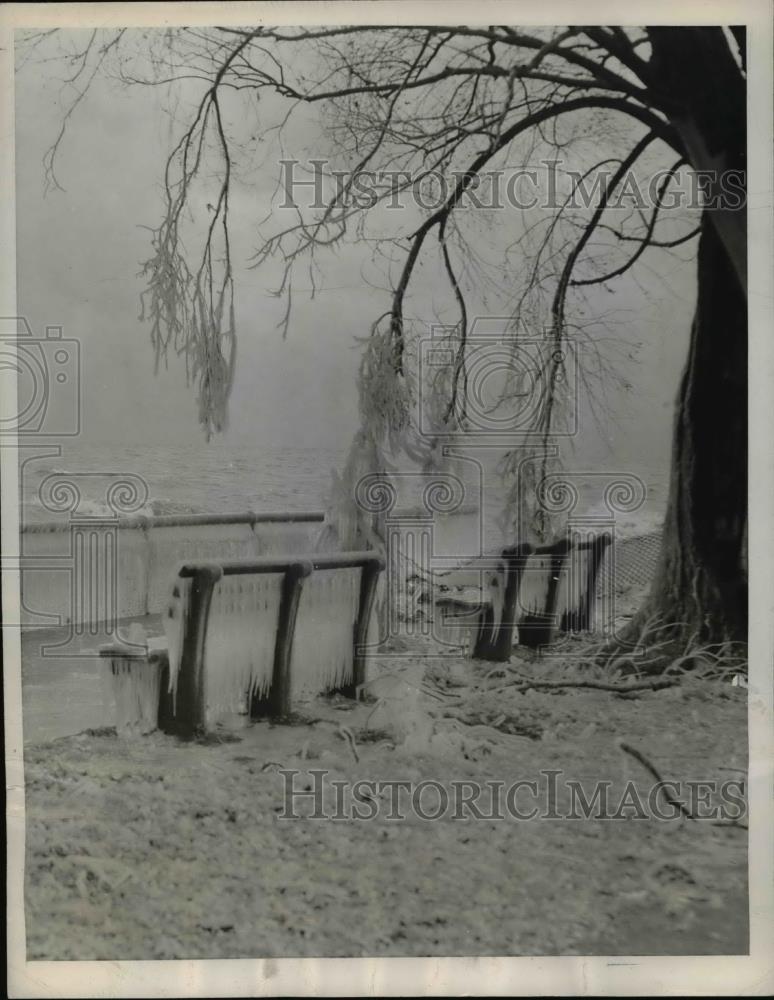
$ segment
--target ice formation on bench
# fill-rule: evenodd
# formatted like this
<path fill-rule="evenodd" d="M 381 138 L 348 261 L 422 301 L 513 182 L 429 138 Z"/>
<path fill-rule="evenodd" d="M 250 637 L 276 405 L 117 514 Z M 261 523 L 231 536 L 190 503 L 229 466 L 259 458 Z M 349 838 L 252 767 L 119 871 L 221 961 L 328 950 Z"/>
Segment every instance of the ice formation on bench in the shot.
<path fill-rule="evenodd" d="M 564 616 L 576 613 L 585 599 L 588 587 L 588 578 L 590 549 L 575 546 L 568 555 L 559 579 L 556 609 L 557 619 L 561 622 Z"/>
<path fill-rule="evenodd" d="M 158 711 L 160 686 L 160 674 L 157 663 L 139 658 L 114 658 L 109 665 L 109 671 L 102 675 L 108 680 L 105 695 L 114 702 L 116 729 L 119 735 L 141 735 L 151 732 L 156 728 Z"/>
<path fill-rule="evenodd" d="M 149 533 L 148 590 L 148 606 L 150 611 L 163 607 L 168 593 L 170 570 L 181 562 L 207 560 L 211 559 L 219 562 L 227 559 L 248 558 L 258 554 L 258 542 L 249 523 L 213 524 L 199 527 L 194 534 L 189 525 L 156 525 Z"/>
<path fill-rule="evenodd" d="M 519 590 L 516 612 L 517 621 L 520 617 L 528 615 L 540 615 L 544 613 L 548 598 L 552 557 L 550 553 L 532 553 L 527 558 Z"/>
<path fill-rule="evenodd" d="M 208 723 L 215 722 L 224 715 L 244 711 L 252 694 L 264 696 L 271 685 L 283 575 L 279 573 L 227 575 L 215 584 L 210 608 L 204 654 L 205 697 Z"/>
<path fill-rule="evenodd" d="M 353 670 L 353 648 L 354 628 L 358 612 L 362 570 L 359 566 L 350 568 L 318 569 L 304 581 L 299 605 L 292 650 L 291 669 L 293 695 L 315 695 L 351 682 Z"/>
<path fill-rule="evenodd" d="M 175 577 L 172 587 L 168 606 L 162 620 L 168 647 L 169 671 L 169 691 L 175 696 L 182 655 L 184 628 L 189 608 L 192 580 Z"/>

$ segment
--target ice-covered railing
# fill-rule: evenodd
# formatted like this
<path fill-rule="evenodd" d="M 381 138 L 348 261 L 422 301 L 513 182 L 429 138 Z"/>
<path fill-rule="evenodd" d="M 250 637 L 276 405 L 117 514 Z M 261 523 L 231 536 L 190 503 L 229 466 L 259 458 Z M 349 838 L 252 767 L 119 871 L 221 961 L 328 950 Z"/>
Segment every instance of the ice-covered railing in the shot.
<path fill-rule="evenodd" d="M 171 574 L 178 563 L 189 560 L 213 560 L 262 557 L 276 553 L 300 553 L 313 551 L 325 515 L 320 511 L 297 513 L 235 513 L 89 518 L 88 527 L 96 557 L 101 558 L 109 574 L 114 617 L 120 619 L 162 613 L 166 606 Z M 101 611 L 78 603 L 75 587 L 83 573 L 74 544 L 81 519 L 23 525 L 20 538 L 23 623 L 30 627 L 56 624 L 96 625 Z"/>
<path fill-rule="evenodd" d="M 281 717 L 289 714 L 294 694 L 315 694 L 338 687 L 353 695 L 365 679 L 365 662 L 376 581 L 384 563 L 375 552 L 352 552 L 327 555 L 277 556 L 212 563 L 189 562 L 180 567 L 173 585 L 165 625 L 168 657 L 157 657 L 162 678 L 159 690 L 158 727 L 185 735 L 209 730 L 225 714 L 249 709 L 251 716 L 266 713 Z M 121 705 L 135 705 L 127 689 L 131 684 L 125 673 L 143 662 L 136 652 L 116 644 L 103 647 L 100 653 L 109 660 L 120 715 Z M 148 676 L 138 671 L 135 682 L 148 687 Z M 150 695 L 146 692 L 138 701 L 143 705 Z M 117 667 L 123 660 L 130 665 L 125 669 Z"/>
<path fill-rule="evenodd" d="M 97 606 L 77 600 L 77 587 L 91 571 L 79 559 L 77 540 L 88 529 L 91 559 L 104 565 L 105 587 L 110 596 L 110 621 L 164 613 L 172 571 L 182 561 L 257 558 L 274 554 L 315 552 L 325 517 L 322 511 L 247 513 L 113 516 L 67 519 L 23 525 L 20 540 L 21 563 L 22 624 L 29 628 L 59 625 L 97 626 L 107 622 L 105 602 Z M 409 507 L 395 509 L 388 525 L 396 558 L 389 577 L 398 590 L 405 593 L 405 580 L 416 570 L 413 562 L 405 557 L 411 552 L 417 520 L 433 528 L 432 560 L 446 568 L 481 554 L 481 519 L 477 508 L 468 506 L 447 514 Z"/>

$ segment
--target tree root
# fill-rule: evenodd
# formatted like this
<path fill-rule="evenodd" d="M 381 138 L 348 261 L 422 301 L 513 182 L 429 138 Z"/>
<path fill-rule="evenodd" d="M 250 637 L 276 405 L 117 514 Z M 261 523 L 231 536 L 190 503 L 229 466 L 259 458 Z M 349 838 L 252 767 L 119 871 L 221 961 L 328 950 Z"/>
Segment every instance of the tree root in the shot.
<path fill-rule="evenodd" d="M 601 644 L 595 658 L 597 665 L 610 669 L 617 669 L 627 673 L 657 675 L 682 671 L 707 675 L 713 667 L 719 675 L 743 672 L 747 661 L 747 643 L 729 638 L 714 642 L 701 641 L 700 629 L 681 621 L 666 621 L 660 616 L 643 611 L 635 617 L 621 633 Z"/>

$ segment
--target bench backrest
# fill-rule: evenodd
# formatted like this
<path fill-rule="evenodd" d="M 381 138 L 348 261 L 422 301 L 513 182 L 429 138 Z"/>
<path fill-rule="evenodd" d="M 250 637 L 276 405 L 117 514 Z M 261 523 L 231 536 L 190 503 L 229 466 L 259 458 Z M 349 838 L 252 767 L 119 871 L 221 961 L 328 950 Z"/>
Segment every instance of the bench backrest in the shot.
<path fill-rule="evenodd" d="M 596 579 L 606 550 L 611 541 L 610 534 L 582 536 L 576 532 L 536 549 L 525 543 L 504 549 L 491 580 L 489 602 L 483 609 L 473 649 L 473 656 L 496 660 L 507 660 L 510 656 L 517 628 L 519 645 L 536 647 L 551 643 L 557 628 L 574 632 L 590 629 Z"/>
<path fill-rule="evenodd" d="M 560 630 L 566 632 L 591 631 L 596 586 L 599 573 L 606 552 L 612 541 L 611 535 L 606 532 L 598 535 L 589 534 L 584 537 L 577 533 L 573 537 L 573 549 L 567 560 L 557 596 L 556 614 Z"/>
<path fill-rule="evenodd" d="M 384 562 L 375 552 L 361 552 L 330 555 L 278 556 L 207 563 L 189 562 L 178 569 L 165 622 L 169 646 L 171 713 L 178 723 L 170 727 L 185 730 L 207 729 L 219 716 L 245 708 L 245 698 L 253 709 L 262 702 L 273 715 L 288 715 L 292 692 L 318 693 L 331 687 L 363 682 L 364 660 L 360 647 L 365 646 L 376 580 Z"/>
<path fill-rule="evenodd" d="M 313 695 L 324 691 L 345 688 L 363 683 L 366 651 L 369 645 L 369 628 L 377 623 L 372 613 L 377 579 L 385 561 L 373 551 L 311 555 L 312 573 L 305 581 L 300 596 L 292 647 L 290 673 L 292 695 Z"/>

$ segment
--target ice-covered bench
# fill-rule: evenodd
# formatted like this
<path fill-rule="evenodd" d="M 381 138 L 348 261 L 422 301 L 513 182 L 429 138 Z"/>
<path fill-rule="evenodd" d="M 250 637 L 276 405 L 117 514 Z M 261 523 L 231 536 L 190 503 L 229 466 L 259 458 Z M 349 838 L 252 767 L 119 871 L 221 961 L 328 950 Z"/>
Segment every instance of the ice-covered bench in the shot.
<path fill-rule="evenodd" d="M 247 710 L 253 715 L 287 716 L 295 696 L 341 689 L 352 696 L 365 679 L 365 666 L 376 583 L 385 563 L 375 552 L 347 552 L 343 553 L 264 557 L 259 559 L 185 563 L 176 572 L 164 625 L 167 641 L 148 645 L 147 650 L 122 644 L 105 645 L 99 652 L 108 661 L 119 727 L 136 718 L 141 729 L 158 728 L 183 735 L 206 731 L 225 715 Z"/>
<path fill-rule="evenodd" d="M 591 630 L 596 581 L 604 554 L 611 541 L 610 534 L 604 533 L 583 538 L 576 534 L 564 537 L 549 545 L 534 548 L 526 543 L 507 548 L 495 559 L 479 559 L 472 564 L 487 582 L 486 588 L 455 594 L 449 591 L 436 599 L 435 605 L 442 615 L 455 619 L 462 631 L 469 633 L 468 650 L 473 657 L 492 660 L 507 661 L 517 635 L 519 645 L 536 648 L 553 642 L 557 629 L 566 632 L 578 632 Z"/>

